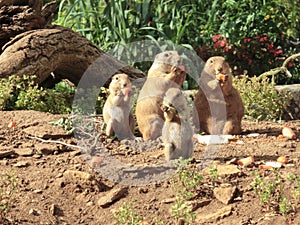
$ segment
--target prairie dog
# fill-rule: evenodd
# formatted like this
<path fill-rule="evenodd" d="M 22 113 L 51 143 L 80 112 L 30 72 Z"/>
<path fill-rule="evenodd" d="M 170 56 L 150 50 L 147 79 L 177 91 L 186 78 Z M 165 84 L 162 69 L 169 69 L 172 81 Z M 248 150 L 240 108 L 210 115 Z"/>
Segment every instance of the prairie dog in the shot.
<path fill-rule="evenodd" d="M 162 108 L 164 114 L 165 120 L 164 125 L 162 131 L 162 137 L 164 145 L 164 151 L 165 157 L 167 161 L 180 158 L 181 157 L 185 159 L 190 158 L 193 153 L 193 144 L 192 140 L 193 132 L 192 128 L 189 122 L 187 103 L 179 88 L 170 88 L 166 93 L 163 101 Z"/>
<path fill-rule="evenodd" d="M 180 87 L 183 83 L 186 77 L 186 73 L 184 68 L 181 64 L 181 58 L 177 52 L 178 51 L 166 51 L 161 53 L 157 54 L 151 67 L 148 72 L 147 78 L 141 90 L 137 101 L 136 110 L 136 116 L 139 129 L 142 134 L 144 140 L 155 139 L 161 136 L 162 129 L 164 121 L 163 111 L 160 106 L 161 106 L 164 96 L 167 90 L 171 87 Z"/>
<path fill-rule="evenodd" d="M 204 132 L 210 134 L 240 134 L 241 130 L 241 121 L 244 114 L 244 106 L 239 93 L 232 85 L 232 71 L 229 65 L 226 61 L 224 57 L 216 56 L 208 59 L 201 74 L 200 81 L 200 87 L 198 92 L 195 97 L 194 123 L 197 131 Z"/>
<path fill-rule="evenodd" d="M 133 139 L 134 137 L 133 133 L 135 124 L 133 116 L 131 112 L 130 98 L 133 93 L 130 81 L 128 75 L 124 74 L 117 74 L 112 77 L 112 80 L 109 86 L 109 95 L 104 105 L 103 110 L 103 117 L 106 124 L 106 135 L 111 137 L 114 133 L 119 140 L 126 139 Z"/>

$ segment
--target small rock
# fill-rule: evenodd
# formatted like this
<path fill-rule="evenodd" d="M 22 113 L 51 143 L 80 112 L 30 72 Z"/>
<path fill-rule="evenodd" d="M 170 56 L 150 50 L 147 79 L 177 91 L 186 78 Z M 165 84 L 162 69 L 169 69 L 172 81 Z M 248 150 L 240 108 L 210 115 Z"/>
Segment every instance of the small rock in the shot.
<path fill-rule="evenodd" d="M 86 205 L 88 207 L 93 206 L 94 205 L 93 201 L 89 201 Z"/>
<path fill-rule="evenodd" d="M 41 215 L 41 212 L 37 210 L 31 208 L 29 211 L 29 215 L 32 215 L 37 216 Z"/>
<path fill-rule="evenodd" d="M 2 160 L 1 164 L 4 166 L 7 166 L 8 164 L 8 160 Z"/>
<path fill-rule="evenodd" d="M 213 213 L 206 213 L 208 212 L 199 215 L 199 214 L 197 215 L 196 224 L 200 224 L 205 223 L 210 221 L 214 221 L 220 219 L 221 219 L 228 216 L 232 213 L 232 206 L 226 206 L 222 208 Z"/>
<path fill-rule="evenodd" d="M 37 152 L 45 155 L 49 155 L 54 153 L 54 152 L 58 150 L 57 147 L 58 146 L 51 144 L 53 145 L 43 143 L 39 143 L 35 145 L 35 148 Z"/>
<path fill-rule="evenodd" d="M 172 203 L 176 201 L 176 197 L 172 197 L 174 198 L 168 198 L 161 201 L 161 203 L 168 204 Z"/>
<path fill-rule="evenodd" d="M 72 170 L 68 170 L 64 172 L 63 175 L 64 178 L 70 181 L 76 181 L 80 183 L 87 183 L 85 182 L 90 181 L 94 178 L 93 177 L 90 173 L 79 171 Z"/>
<path fill-rule="evenodd" d="M 63 173 L 58 173 L 56 176 L 56 178 L 60 178 L 63 177 Z"/>
<path fill-rule="evenodd" d="M 32 191 L 37 194 L 41 194 L 43 191 L 40 189 L 35 189 L 37 190 Z"/>
<path fill-rule="evenodd" d="M 244 145 L 245 144 L 244 141 L 240 140 L 239 140 L 235 143 L 238 145 Z"/>
<path fill-rule="evenodd" d="M 49 212 L 50 210 L 50 212 L 53 216 L 60 215 L 61 215 L 61 210 L 56 204 L 52 204 L 50 207 Z"/>
<path fill-rule="evenodd" d="M 148 193 L 148 189 L 146 188 L 140 188 L 142 187 L 138 188 L 138 192 L 141 193 Z"/>
<path fill-rule="evenodd" d="M 21 167 L 26 167 L 30 165 L 31 164 L 27 161 L 20 161 L 16 163 L 12 166 L 20 168 Z"/>
<path fill-rule="evenodd" d="M 34 150 L 31 148 L 21 148 L 19 149 L 15 149 L 15 153 L 18 155 L 23 156 L 32 156 L 34 154 Z"/>
<path fill-rule="evenodd" d="M 241 172 L 236 165 L 217 165 L 217 174 L 222 177 L 222 176 L 233 175 L 237 175 Z"/>
<path fill-rule="evenodd" d="M 15 154 L 15 151 L 13 150 L 3 150 L 5 151 L 0 151 L 0 158 L 4 158 Z"/>
<path fill-rule="evenodd" d="M 225 205 L 232 203 L 233 200 L 236 196 L 237 191 L 237 187 L 235 186 L 231 186 L 227 187 L 220 187 L 214 188 L 213 192 L 215 197 L 224 204 L 227 204 Z"/>
<path fill-rule="evenodd" d="M 68 133 L 62 128 L 57 126 L 55 126 L 48 124 L 38 124 L 35 126 L 31 126 L 23 129 L 23 132 L 30 136 L 37 137 L 44 139 L 56 139 L 70 137 L 70 134 L 66 134 Z"/>
<path fill-rule="evenodd" d="M 70 155 L 72 158 L 81 154 L 81 150 L 76 150 L 72 152 L 71 151 Z"/>
<path fill-rule="evenodd" d="M 237 158 L 232 158 L 232 159 L 226 162 L 226 164 L 230 165 L 231 164 L 236 164 L 237 160 Z"/>
<path fill-rule="evenodd" d="M 203 207 L 207 205 L 212 201 L 208 199 L 203 199 L 205 200 L 197 200 L 189 201 L 185 202 L 181 207 L 183 211 L 185 208 L 191 210 L 193 212 L 197 210 L 198 208 Z"/>
<path fill-rule="evenodd" d="M 102 207 L 106 207 L 110 205 L 112 203 L 118 200 L 126 195 L 128 190 L 128 187 L 121 187 L 119 188 L 113 189 L 109 191 L 109 192 L 105 194 L 105 196 L 100 197 L 100 198 L 97 203 Z"/>
<path fill-rule="evenodd" d="M 34 154 L 32 157 L 32 158 L 39 159 L 42 157 L 42 154 Z"/>

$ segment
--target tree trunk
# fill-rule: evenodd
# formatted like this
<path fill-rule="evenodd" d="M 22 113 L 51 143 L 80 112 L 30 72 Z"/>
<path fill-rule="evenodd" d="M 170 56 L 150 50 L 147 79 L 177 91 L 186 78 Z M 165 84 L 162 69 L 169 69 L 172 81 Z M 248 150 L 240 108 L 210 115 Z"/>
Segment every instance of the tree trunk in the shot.
<path fill-rule="evenodd" d="M 52 19 L 54 10 L 53 5 L 49 4 L 42 7 L 42 0 L 0 0 L 0 23 L 2 24 L 0 38 L 0 45 L 4 43 L 0 57 L 0 78 L 5 78 L 11 75 L 35 75 L 38 77 L 37 82 L 42 83 L 49 80 L 53 83 L 66 78 L 76 85 L 77 85 L 84 73 L 91 64 L 105 53 L 84 37 L 70 29 L 58 26 L 52 26 L 48 25 Z M 117 60 L 112 57 L 103 57 L 106 61 L 101 70 L 107 71 L 111 67 L 122 68 L 118 71 L 128 73 L 131 78 L 145 77 L 141 71 L 122 64 Z M 53 74 L 55 77 L 54 81 L 52 78 Z"/>

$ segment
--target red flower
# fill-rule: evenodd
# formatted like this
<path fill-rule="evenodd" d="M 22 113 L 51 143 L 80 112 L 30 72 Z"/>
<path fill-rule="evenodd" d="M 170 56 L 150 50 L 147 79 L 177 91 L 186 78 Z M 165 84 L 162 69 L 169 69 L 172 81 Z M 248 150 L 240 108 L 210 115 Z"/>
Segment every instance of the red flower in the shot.
<path fill-rule="evenodd" d="M 213 42 L 217 42 L 222 36 L 221 35 L 217 35 L 212 37 Z"/>
<path fill-rule="evenodd" d="M 220 46 L 221 47 L 225 47 L 225 46 L 227 43 L 227 41 L 225 40 L 219 40 L 218 42 Z"/>
<path fill-rule="evenodd" d="M 284 52 L 280 49 L 279 49 L 275 51 L 274 55 L 277 56 L 283 53 Z"/>
<path fill-rule="evenodd" d="M 268 39 L 267 36 L 264 36 L 260 38 L 260 42 L 263 42 L 267 40 Z"/>
<path fill-rule="evenodd" d="M 273 49 L 274 47 L 274 45 L 273 44 L 269 44 L 268 46 L 269 50 Z"/>
<path fill-rule="evenodd" d="M 251 38 L 244 38 L 244 42 L 247 43 L 247 42 L 251 42 Z"/>

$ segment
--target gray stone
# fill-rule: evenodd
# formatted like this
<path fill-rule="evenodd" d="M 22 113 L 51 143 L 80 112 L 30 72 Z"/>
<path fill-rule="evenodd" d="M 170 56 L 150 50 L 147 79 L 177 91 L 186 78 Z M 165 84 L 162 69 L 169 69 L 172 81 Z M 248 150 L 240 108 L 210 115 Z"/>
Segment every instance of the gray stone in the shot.
<path fill-rule="evenodd" d="M 97 203 L 98 203 L 99 206 L 103 207 L 107 207 L 114 202 L 118 200 L 126 195 L 128 190 L 128 187 L 122 187 L 114 189 L 113 189 L 105 193 L 104 192 L 104 196 L 100 197 Z"/>
<path fill-rule="evenodd" d="M 213 192 L 215 197 L 224 204 L 228 204 L 232 203 L 233 200 L 236 196 L 237 191 L 237 187 L 235 186 L 230 186 L 228 187 L 218 187 L 214 188 Z"/>

